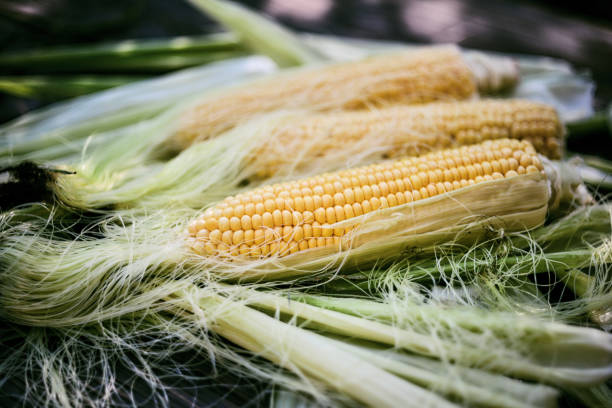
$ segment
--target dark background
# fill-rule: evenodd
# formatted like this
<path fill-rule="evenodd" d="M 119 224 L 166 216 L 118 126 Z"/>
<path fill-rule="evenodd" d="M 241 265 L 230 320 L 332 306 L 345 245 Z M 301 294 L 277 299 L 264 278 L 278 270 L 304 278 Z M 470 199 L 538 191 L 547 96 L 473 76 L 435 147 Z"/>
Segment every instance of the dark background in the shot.
<path fill-rule="evenodd" d="M 477 49 L 550 56 L 565 59 L 578 68 L 591 72 L 598 86 L 596 96 L 597 108 L 604 108 L 612 99 L 612 9 L 607 1 L 559 1 L 413 0 L 241 0 L 240 2 L 265 13 L 295 30 L 355 37 L 426 43 L 451 42 Z M 0 52 L 49 45 L 82 44 L 133 38 L 149 38 L 201 34 L 220 29 L 184 0 L 0 0 Z M 15 98 L 0 94 L 0 123 L 40 105 L 37 101 Z"/>
<path fill-rule="evenodd" d="M 597 84 L 596 109 L 604 109 L 612 100 L 612 12 L 606 1 L 554 1 L 420 0 L 416 1 L 404 0 L 242 0 L 244 4 L 261 11 L 295 30 L 355 37 L 426 43 L 451 42 L 476 49 L 557 57 L 569 61 L 578 69 L 590 72 Z M 216 25 L 183 0 L 0 0 L 0 52 L 52 45 L 83 44 L 124 39 L 160 37 L 201 34 L 220 30 Z M 221 373 L 218 381 L 207 384 L 184 382 L 179 376 L 172 380 L 176 385 L 169 395 L 172 406 L 226 406 L 267 405 L 266 385 L 239 381 L 230 374 Z M 18 98 L 0 94 L 0 124 L 42 104 L 38 101 Z M 0 385 L 0 406 L 19 405 L 24 387 L 23 379 L 17 376 L 11 381 Z M 154 405 L 147 399 L 150 392 L 146 387 L 135 385 L 139 400 L 145 405 Z M 191 368 L 196 372 L 208 372 L 211 368 L 203 362 Z M 2 344 L 3 352 L 10 352 L 10 344 Z"/>

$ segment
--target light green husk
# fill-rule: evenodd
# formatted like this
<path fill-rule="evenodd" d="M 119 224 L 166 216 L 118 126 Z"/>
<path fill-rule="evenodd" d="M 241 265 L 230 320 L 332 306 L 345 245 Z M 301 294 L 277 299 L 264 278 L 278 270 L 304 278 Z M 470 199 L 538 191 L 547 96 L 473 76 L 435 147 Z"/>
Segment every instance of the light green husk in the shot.
<path fill-rule="evenodd" d="M 0 76 L 0 91 L 17 96 L 37 99 L 45 101 L 52 101 L 71 98 L 115 87 L 144 79 L 144 76 L 110 75 L 105 76 L 85 75 L 77 75 L 79 76 L 61 77 L 39 76 Z"/>
<path fill-rule="evenodd" d="M 612 376 L 612 336 L 598 330 L 551 324 L 535 321 L 529 322 L 526 317 L 489 315 L 477 312 L 470 317 L 476 322 L 483 321 L 476 327 L 466 328 L 476 333 L 461 332 L 467 316 L 457 312 L 446 315 L 444 309 L 434 309 L 435 313 L 420 315 L 418 310 L 414 312 L 421 321 L 425 334 L 410 324 L 387 324 L 305 304 L 287 297 L 268 294 L 253 295 L 249 293 L 247 297 L 249 304 L 275 312 L 283 313 L 296 318 L 304 319 L 306 325 L 345 336 L 384 344 L 415 353 L 457 363 L 462 365 L 478 367 L 527 379 L 563 385 L 587 385 L 601 383 Z M 505 330 L 495 320 L 504 316 Z M 401 310 L 397 313 L 410 323 L 410 316 L 402 314 Z M 490 321 L 494 322 L 492 327 L 487 326 Z"/>
<path fill-rule="evenodd" d="M 282 26 L 265 18 L 261 15 L 251 11 L 244 7 L 228 1 L 218 0 L 189 0 L 193 5 L 199 8 L 238 35 L 241 41 L 258 53 L 266 55 L 274 60 L 279 66 L 286 67 L 303 65 L 324 60 L 319 55 L 303 43 L 291 32 Z"/>
<path fill-rule="evenodd" d="M 177 294 L 169 301 L 197 316 L 208 329 L 255 353 L 302 375 L 315 378 L 336 390 L 344 393 L 369 406 L 394 407 L 398 406 L 415 407 L 427 406 L 446 407 L 456 406 L 433 394 L 384 371 L 344 350 L 331 341 L 322 336 L 282 322 L 238 303 L 218 296 L 202 295 L 196 290 Z"/>
<path fill-rule="evenodd" d="M 48 161 L 53 160 L 63 164 L 77 163 L 86 151 L 90 143 L 105 143 L 97 140 L 108 138 L 107 134 L 121 133 L 123 127 L 138 126 L 140 121 L 155 120 L 156 115 L 179 103 L 183 103 L 195 95 L 200 95 L 220 86 L 237 83 L 248 78 L 269 73 L 275 70 L 274 64 L 267 58 L 256 56 L 224 61 L 167 75 L 162 77 L 124 86 L 53 105 L 38 111 L 27 114 L 8 124 L 0 127 L 0 166 L 26 160 Z"/>
<path fill-rule="evenodd" d="M 0 64 L 5 69 L 25 71 L 29 74 L 68 73 L 81 74 L 91 72 L 99 73 L 103 71 L 108 71 L 116 73 L 121 72 L 126 68 L 142 72 L 151 72 L 159 58 L 186 55 L 197 55 L 201 58 L 206 58 L 219 51 L 239 51 L 242 47 L 237 37 L 230 33 L 219 33 L 207 35 L 187 37 L 183 36 L 170 38 L 125 40 L 98 44 L 78 45 L 23 50 L 0 54 Z"/>
<path fill-rule="evenodd" d="M 555 407 L 558 393 L 554 388 L 543 385 L 533 385 L 503 376 L 490 373 L 483 370 L 468 368 L 457 365 L 447 364 L 434 360 L 380 348 L 362 344 L 356 345 L 345 340 L 338 344 L 386 370 L 442 394 L 451 396 L 475 406 L 502 407 Z"/>
<path fill-rule="evenodd" d="M 65 168 L 78 171 L 74 177 L 58 177 L 56 193 L 61 202 L 76 208 L 97 208 L 113 205 L 118 208 L 146 209 L 153 210 L 175 206 L 199 208 L 235 192 L 240 182 L 246 178 L 241 163 L 246 163 L 258 140 L 254 138 L 244 138 L 241 131 L 231 131 L 223 137 L 196 144 L 167 162 L 155 159 L 157 148 L 174 129 L 176 117 L 184 108 L 178 107 L 156 118 L 132 127 L 122 129 L 113 136 L 111 142 L 101 146 L 78 164 Z"/>

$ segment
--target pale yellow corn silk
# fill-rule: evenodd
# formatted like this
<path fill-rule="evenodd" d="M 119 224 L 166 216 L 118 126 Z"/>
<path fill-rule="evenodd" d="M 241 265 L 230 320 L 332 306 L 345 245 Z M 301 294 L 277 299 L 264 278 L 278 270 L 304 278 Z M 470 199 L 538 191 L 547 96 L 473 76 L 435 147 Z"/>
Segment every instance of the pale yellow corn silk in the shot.
<path fill-rule="evenodd" d="M 473 96 L 478 92 L 474 76 L 458 49 L 453 46 L 439 46 L 398 53 L 386 54 L 355 61 L 290 71 L 274 77 L 227 90 L 208 98 L 184 113 L 173 138 L 179 146 L 186 147 L 194 141 L 207 139 L 217 135 L 256 115 L 278 109 L 289 109 L 306 108 L 322 111 L 345 109 L 355 109 L 399 103 L 419 103 L 440 100 L 462 100 Z"/>
<path fill-rule="evenodd" d="M 504 138 L 514 138 L 531 142 L 537 151 L 551 159 L 559 159 L 562 155 L 564 128 L 554 108 L 544 104 L 523 100 L 478 100 L 474 101 L 439 102 L 422 105 L 401 105 L 365 111 L 300 114 L 291 115 L 275 124 L 266 143 L 262 143 L 252 158 L 260 178 L 288 174 L 296 171 L 309 173 L 318 168 L 325 168 L 328 163 L 350 163 L 374 155 L 393 157 L 412 156 L 430 151 Z"/>
<path fill-rule="evenodd" d="M 440 240 L 455 239 L 467 225 L 471 226 L 463 239 L 474 240 L 492 226 L 509 231 L 533 228 L 545 222 L 551 190 L 541 161 L 530 142 L 508 139 L 502 139 L 388 162 L 263 187 L 225 199 L 189 224 L 189 245 L 205 259 L 230 265 L 255 260 L 263 269 L 282 259 L 282 264 L 310 268 L 338 262 L 338 254 L 358 255 L 359 260 L 379 258 L 385 249 L 399 250 L 413 246 L 431 245 Z"/>

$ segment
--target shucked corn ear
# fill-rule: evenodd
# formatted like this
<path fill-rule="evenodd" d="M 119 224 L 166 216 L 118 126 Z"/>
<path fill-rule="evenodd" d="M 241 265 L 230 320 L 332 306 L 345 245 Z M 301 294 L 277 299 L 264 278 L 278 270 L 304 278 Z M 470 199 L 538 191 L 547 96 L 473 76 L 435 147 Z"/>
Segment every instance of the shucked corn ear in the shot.
<path fill-rule="evenodd" d="M 509 230 L 535 227 L 544 221 L 550 194 L 542 162 L 530 142 L 508 139 L 500 139 L 405 159 L 377 164 L 259 188 L 226 199 L 189 224 L 188 228 L 194 250 L 199 254 L 249 258 L 281 257 L 316 248 L 354 248 L 380 238 L 390 239 L 394 234 L 416 234 L 446 227 L 470 217 L 495 217 L 503 220 L 503 227 Z M 405 220 L 395 214 L 388 216 L 396 208 L 406 216 Z"/>
<path fill-rule="evenodd" d="M 263 144 L 255 154 L 260 176 L 264 177 L 276 174 L 282 168 L 319 167 L 318 158 L 344 164 L 356 154 L 373 149 L 382 155 L 388 157 L 412 156 L 434 150 L 478 143 L 487 140 L 506 138 L 514 138 L 531 142 L 538 152 L 552 159 L 561 159 L 564 128 L 554 109 L 545 104 L 523 100 L 478 100 L 472 101 L 430 103 L 423 105 L 401 105 L 367 111 L 318 113 L 289 118 L 275 126 L 268 143 Z"/>
<path fill-rule="evenodd" d="M 458 100 L 470 98 L 476 94 L 478 84 L 482 84 L 488 89 L 495 85 L 504 85 L 509 81 L 487 82 L 487 72 L 494 73 L 496 64 L 485 65 L 473 58 L 465 59 L 457 48 L 452 46 L 422 48 L 414 51 L 376 56 L 359 61 L 330 65 L 288 73 L 237 88 L 215 95 L 186 112 L 181 119 L 173 141 L 184 147 L 195 141 L 212 137 L 255 115 L 280 108 L 309 108 L 321 111 L 341 109 L 355 109 L 399 103 L 418 103 L 439 100 Z M 502 76 L 516 80 L 516 70 L 508 70 L 507 63 L 500 63 L 502 71 L 510 73 Z"/>

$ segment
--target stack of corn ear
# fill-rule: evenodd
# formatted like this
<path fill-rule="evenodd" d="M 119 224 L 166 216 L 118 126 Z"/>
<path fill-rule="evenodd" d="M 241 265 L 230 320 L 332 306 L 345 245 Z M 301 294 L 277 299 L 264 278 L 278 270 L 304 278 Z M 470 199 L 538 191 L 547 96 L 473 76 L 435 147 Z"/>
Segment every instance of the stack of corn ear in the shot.
<path fill-rule="evenodd" d="M 455 47 L 435 47 L 401 54 L 376 56 L 359 62 L 299 71 L 229 91 L 196 106 L 186 113 L 173 138 L 181 145 L 208 138 L 256 115 L 280 108 L 308 107 L 317 112 L 289 116 L 276 122 L 270 131 L 272 141 L 257 148 L 251 158 L 260 177 L 278 176 L 288 169 L 307 172 L 325 162 L 346 163 L 361 151 L 377 150 L 382 158 L 413 157 L 264 187 L 225 200 L 188 225 L 193 248 L 199 254 L 227 259 L 259 259 L 283 257 L 294 254 L 353 249 L 392 236 L 405 247 L 412 245 L 408 236 L 438 231 L 444 226 L 464 226 L 479 218 L 497 219 L 505 230 L 530 229 L 543 223 L 555 192 L 544 168 L 545 157 L 558 160 L 562 155 L 564 129 L 554 109 L 544 104 L 519 100 L 473 100 L 479 89 L 501 88 L 516 80 L 516 71 L 505 60 L 496 68 L 487 68 L 487 60 L 473 55 L 466 59 Z M 492 72 L 506 72 L 507 81 L 485 80 Z M 385 226 L 378 214 L 393 217 L 393 227 Z M 441 212 L 448 215 L 449 219 L 434 218 Z"/>
<path fill-rule="evenodd" d="M 321 336 L 283 322 L 241 304 L 235 304 L 226 288 L 217 285 L 217 279 L 268 280 L 336 270 L 340 266 L 366 266 L 451 242 L 471 246 L 484 239 L 542 226 L 550 213 L 563 206 L 582 206 L 593 202 L 590 195 L 562 164 L 549 161 L 563 157 L 563 126 L 553 108 L 534 102 L 514 100 L 476 100 L 479 93 L 497 92 L 517 82 L 516 68 L 507 60 L 488 59 L 478 54 L 463 55 L 456 47 L 433 47 L 403 53 L 375 56 L 362 61 L 302 69 L 214 93 L 182 113 L 166 141 L 175 148 L 186 151 L 212 141 L 281 109 L 289 112 L 268 129 L 275 144 L 256 146 L 238 166 L 254 166 L 253 174 L 262 178 L 298 174 L 292 181 L 284 181 L 239 192 L 201 211 L 183 207 L 167 218 L 135 219 L 128 229 L 121 222 L 104 224 L 105 238 L 57 243 L 53 237 L 41 239 L 16 228 L 10 232 L 24 235 L 13 239 L 0 264 L 12 264 L 15 273 L 0 275 L 0 288 L 12 302 L 0 301 L 0 311 L 14 321 L 43 326 L 68 327 L 141 314 L 163 324 L 169 312 L 198 325 L 178 328 L 190 342 L 217 351 L 209 340 L 196 342 L 206 328 L 284 367 L 327 384 L 368 405 L 408 402 L 411 388 L 397 378 L 387 375 L 398 387 L 390 399 L 365 384 L 340 381 L 360 359 L 345 355 L 345 364 L 330 364 L 320 355 L 313 369 L 307 350 L 317 350 L 320 345 L 332 351 L 350 345 L 332 346 Z M 392 325 L 370 324 L 365 340 L 393 346 L 398 333 L 416 350 L 434 335 L 415 346 L 407 340 L 411 335 Z M 533 380 L 554 377 L 554 368 L 533 374 L 509 363 L 515 370 L 498 367 L 499 372 Z M 254 306 L 278 314 L 295 312 L 279 300 L 262 296 Z M 327 328 L 331 314 L 317 310 L 298 316 Z M 598 332 L 593 342 L 597 357 L 609 350 L 610 336 Z M 345 166 L 361 152 L 374 152 L 372 164 Z M 179 223 L 181 242 L 170 244 L 158 235 L 175 231 Z M 608 360 L 596 379 L 588 384 L 610 377 Z M 342 317 L 343 323 L 361 327 L 365 320 Z M 353 332 L 332 327 L 331 332 L 353 337 Z M 345 168 L 311 176 L 319 168 Z M 186 175 L 193 162 L 186 161 L 181 169 Z M 322 374 L 326 369 L 336 375 L 331 379 Z M 124 177 L 137 185 L 139 178 Z M 386 371 L 370 369 L 381 377 Z M 134 231 L 146 224 L 141 235 Z M 303 304 L 295 308 L 312 311 Z M 291 347 L 301 343 L 311 348 Z M 470 348 L 470 358 L 479 353 Z M 425 355 L 447 358 L 433 352 Z M 137 186 L 145 192 L 150 186 Z"/>
<path fill-rule="evenodd" d="M 232 132 L 244 134 L 243 139 L 261 139 L 259 148 L 246 140 L 241 141 L 244 159 L 232 150 L 225 160 L 240 169 L 247 168 L 243 178 L 266 178 L 315 173 L 320 169 L 332 170 L 353 162 L 371 162 L 390 157 L 398 157 L 501 138 L 515 138 L 532 142 L 537 151 L 552 159 L 561 158 L 563 143 L 563 126 L 553 108 L 543 104 L 517 100 L 476 100 L 479 90 L 501 89 L 517 82 L 517 74 L 513 64 L 506 59 L 464 57 L 455 46 L 426 48 L 404 53 L 382 55 L 354 62 L 303 69 L 216 92 L 180 115 L 163 146 L 188 151 L 193 142 L 203 142 Z M 96 206 L 97 198 L 79 197 L 91 191 L 94 196 L 98 191 L 96 181 L 68 175 L 61 178 L 58 195 L 62 200 L 83 207 Z M 105 178 L 99 185 L 104 192 L 101 206 L 112 205 L 112 191 L 121 189 L 125 180 L 134 180 L 128 174 Z M 202 173 L 203 185 L 209 186 L 216 175 Z M 258 136 L 254 122 L 266 124 Z M 156 186 L 140 187 L 139 191 L 160 190 Z M 183 171 L 190 164 L 181 157 Z M 77 167 L 69 169 L 86 174 Z M 227 143 L 234 146 L 237 140 L 233 139 Z M 132 202 L 140 202 L 138 197 L 132 197 Z M 210 172 L 218 172 L 211 165 Z"/>
<path fill-rule="evenodd" d="M 268 178 L 282 178 L 319 173 L 392 158 L 417 155 L 452 147 L 471 145 L 482 141 L 509 138 L 531 142 L 537 152 L 551 159 L 558 159 L 562 157 L 564 128 L 553 108 L 540 103 L 511 99 L 507 100 L 481 100 L 433 103 L 421 105 L 397 105 L 380 109 L 321 113 L 289 112 L 268 115 L 249 122 L 218 138 L 195 144 L 165 165 L 162 174 L 183 174 L 198 166 L 200 170 L 193 175 L 202 181 L 194 184 L 192 203 L 198 207 L 209 203 L 198 201 L 196 194 L 212 196 L 215 186 L 236 184 L 243 179 L 261 182 Z M 140 197 L 122 193 L 131 202 L 125 203 L 105 201 L 114 188 L 121 192 L 121 181 L 131 179 L 123 174 L 96 182 L 83 175 L 78 166 L 70 169 L 79 173 L 58 177 L 56 191 L 62 201 L 84 207 L 95 206 L 98 193 L 104 205 L 120 204 L 133 207 Z M 172 189 L 182 188 L 177 182 L 168 183 L 169 190 L 162 189 L 159 178 L 150 178 L 148 171 L 139 173 L 149 179 L 139 183 L 132 182 L 137 193 L 150 195 L 162 191 L 170 197 Z M 220 177 L 219 171 L 240 175 L 232 182 L 230 177 Z M 221 170 L 213 165 L 214 161 L 224 163 Z M 86 174 L 89 163 L 84 161 Z M 218 148 L 219 154 L 213 153 Z"/>

